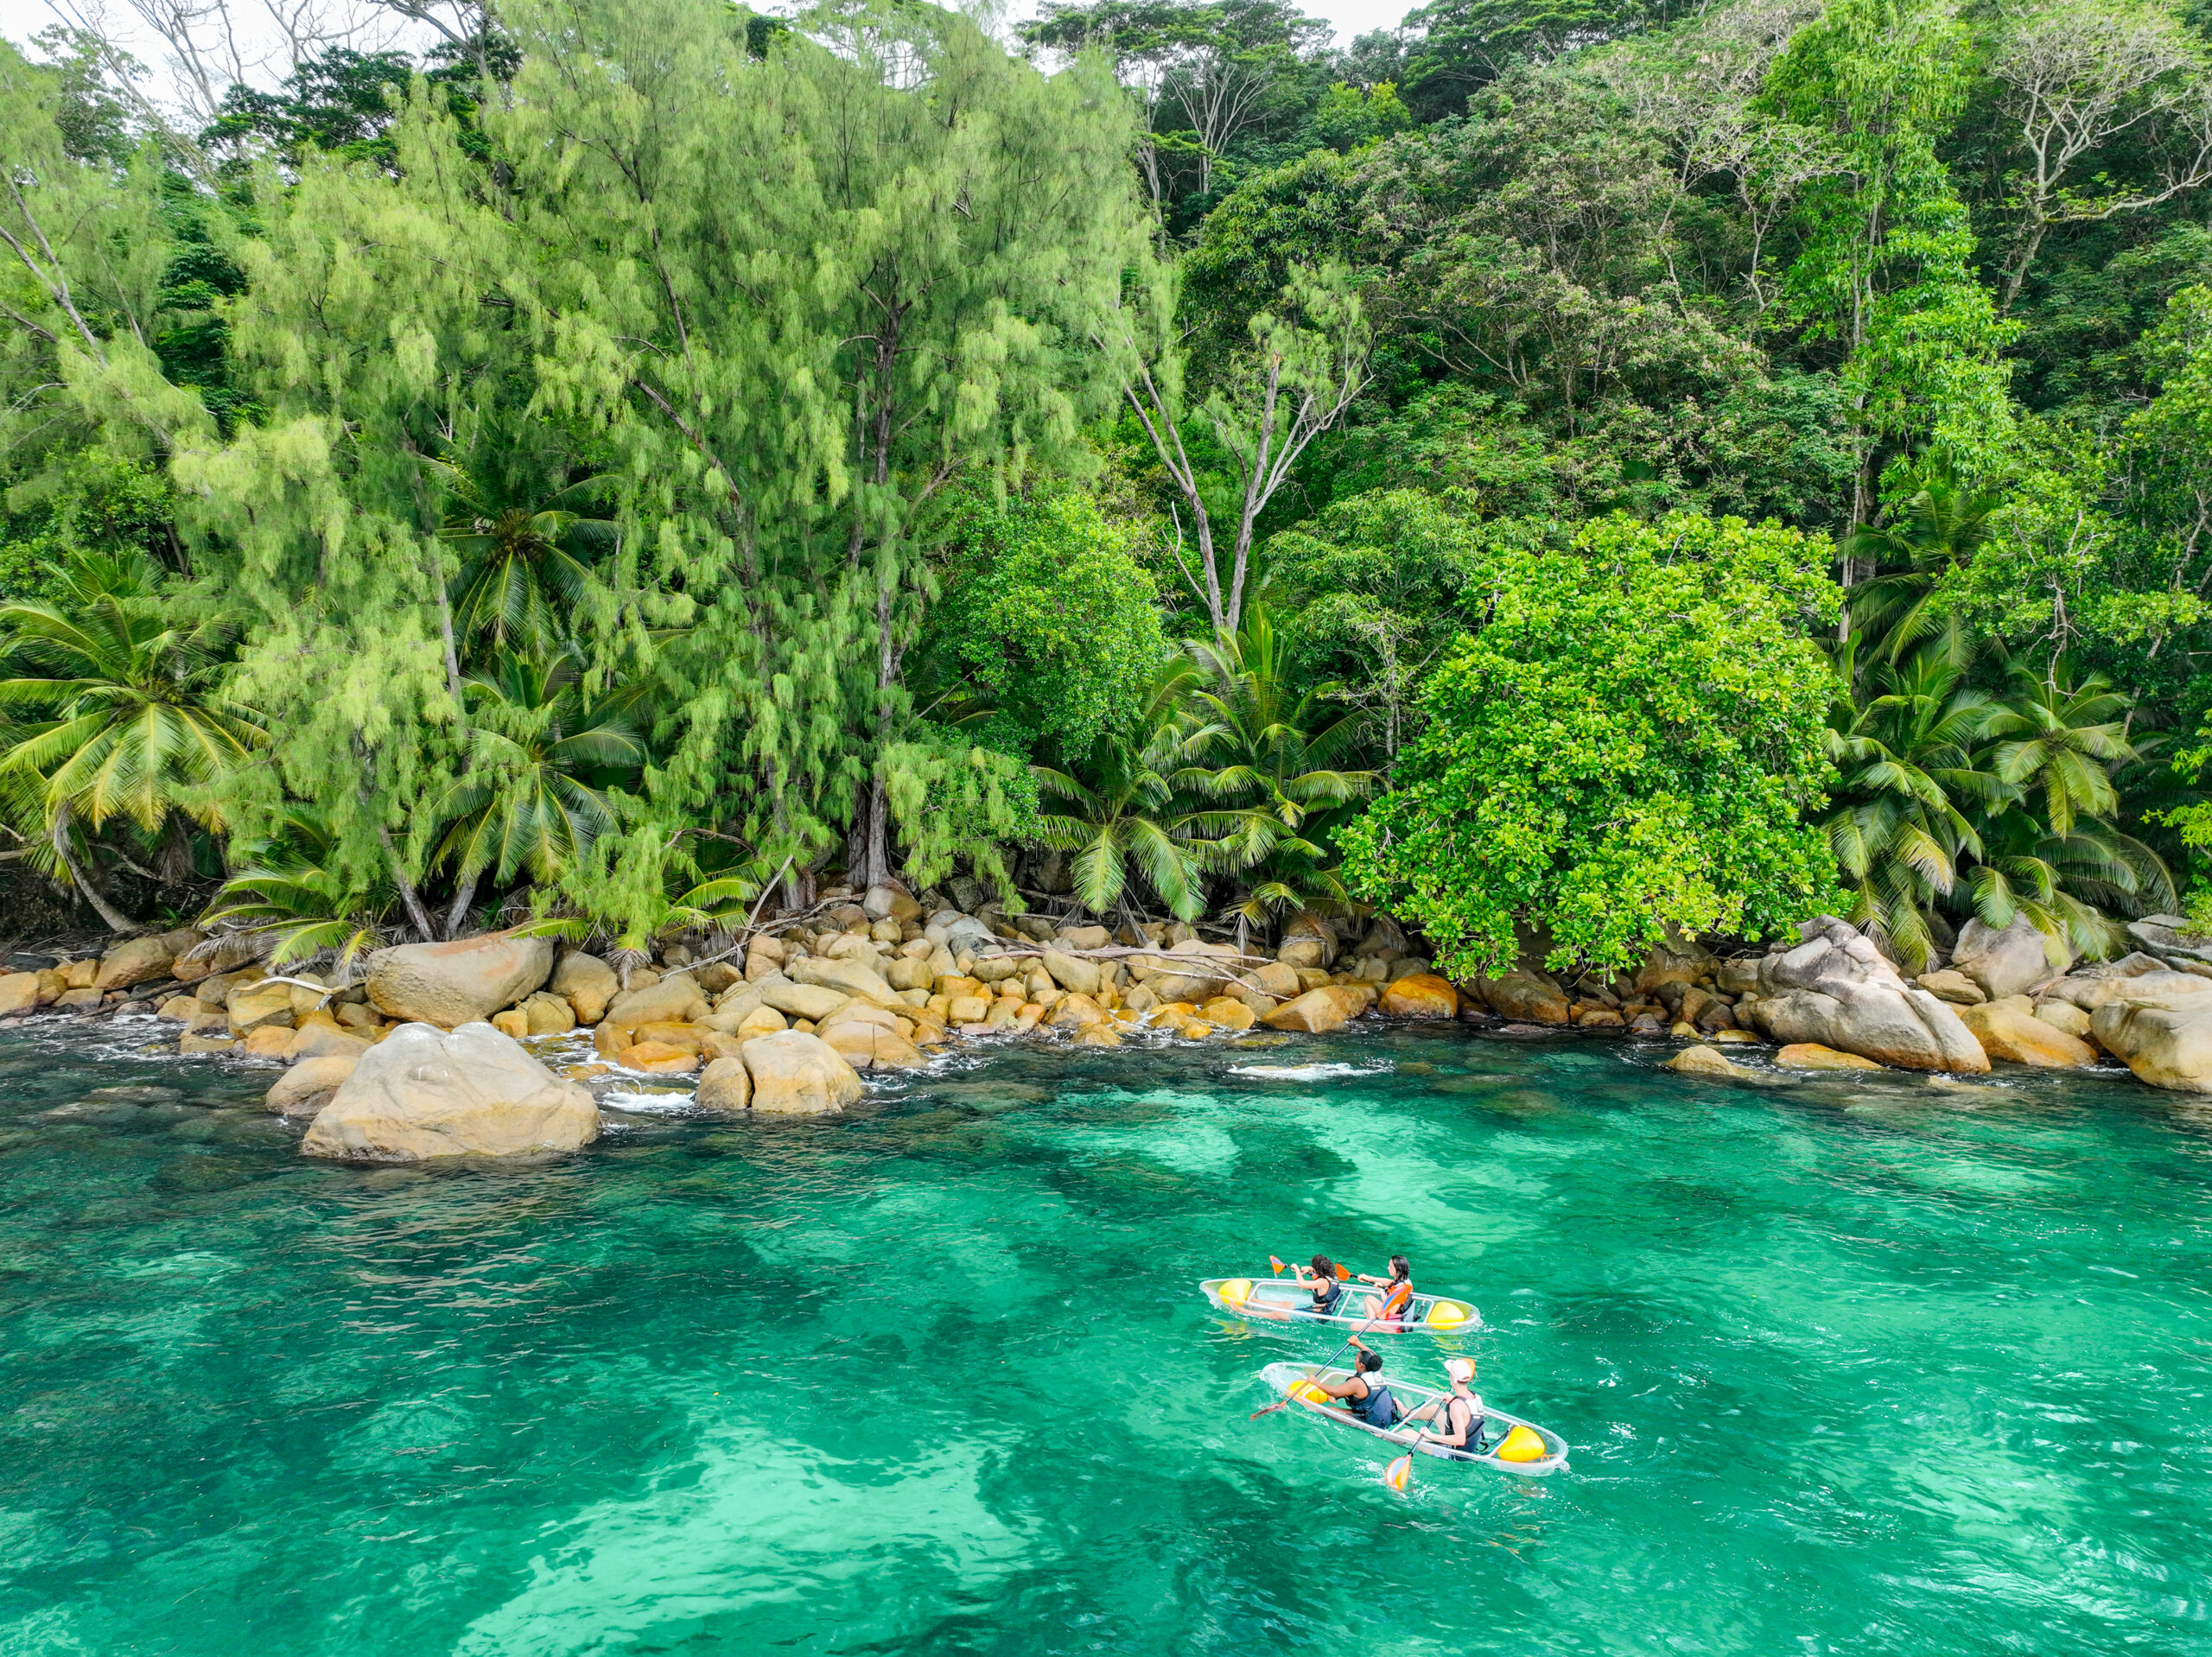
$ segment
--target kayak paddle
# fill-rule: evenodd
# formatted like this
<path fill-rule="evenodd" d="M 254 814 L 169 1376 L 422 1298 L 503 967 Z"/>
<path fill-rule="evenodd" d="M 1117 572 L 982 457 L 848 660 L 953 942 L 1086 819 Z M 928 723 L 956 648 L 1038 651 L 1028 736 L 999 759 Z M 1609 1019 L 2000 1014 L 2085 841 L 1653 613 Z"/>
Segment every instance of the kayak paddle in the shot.
<path fill-rule="evenodd" d="M 1247 1419 L 1256 1419 L 1262 1416 L 1286 1407 L 1292 1400 L 1287 1392 L 1285 1397 L 1252 1413 Z M 1355 1331 L 1331 1354 L 1329 1359 L 1316 1368 L 1316 1371 L 1328 1368 L 1346 1348 L 1356 1342 L 1358 1331 Z"/>
<path fill-rule="evenodd" d="M 1284 1261 L 1271 1254 L 1269 1258 L 1272 1274 L 1279 1277 L 1287 1268 Z M 1339 1282 L 1349 1281 L 1351 1274 L 1346 1266 L 1338 1263 L 1335 1267 L 1336 1277 Z"/>

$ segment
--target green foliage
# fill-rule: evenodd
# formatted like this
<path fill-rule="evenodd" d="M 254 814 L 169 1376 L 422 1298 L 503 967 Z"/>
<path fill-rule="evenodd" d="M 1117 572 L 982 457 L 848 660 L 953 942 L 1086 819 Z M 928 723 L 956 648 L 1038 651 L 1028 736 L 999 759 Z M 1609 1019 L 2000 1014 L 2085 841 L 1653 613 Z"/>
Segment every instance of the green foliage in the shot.
<path fill-rule="evenodd" d="M 268 738 L 251 712 L 226 698 L 219 684 L 233 631 L 223 617 L 189 624 L 162 598 L 162 573 L 141 553 L 115 556 L 79 556 L 69 566 L 57 601 L 0 604 L 0 632 L 13 674 L 0 682 L 0 706 L 31 717 L 20 737 L 0 759 L 0 767 L 39 778 L 47 826 L 64 809 L 97 829 L 112 816 L 125 817 L 149 834 L 161 830 L 175 811 L 212 828 L 224 824 L 221 785 Z"/>
<path fill-rule="evenodd" d="M 348 882 L 333 870 L 333 838 L 320 814 L 309 807 L 292 805 L 277 813 L 267 835 L 235 841 L 231 848 L 232 874 L 199 922 L 218 934 L 236 934 L 278 968 L 329 956 L 341 973 L 388 940 L 382 922 L 397 904 L 397 894 L 387 881 Z"/>
<path fill-rule="evenodd" d="M 1167 658 L 1157 579 L 1138 556 L 1141 526 L 1108 521 L 1090 495 L 1068 489 L 978 512 L 967 533 L 965 556 L 949 580 L 924 650 L 938 675 L 957 682 L 956 694 L 988 707 L 990 742 L 1013 752 L 1059 759 L 1087 752 L 1102 735 L 1127 727 Z"/>
<path fill-rule="evenodd" d="M 1425 692 L 1426 727 L 1396 766 L 1394 790 L 1344 833 L 1349 883 L 1358 895 L 1420 923 L 1448 971 L 1497 970 L 1516 955 L 1516 927 L 1535 929 L 1548 940 L 1548 961 L 1623 968 L 1662 938 L 1665 926 L 1764 936 L 1817 907 L 1829 895 L 1831 865 L 1805 815 L 1821 803 L 1827 774 L 1822 719 L 1834 681 L 1807 631 L 1834 613 L 1838 595 L 1820 573 L 1821 550 L 1796 531 L 1675 515 L 1649 526 L 1615 518 L 1586 527 L 1571 551 L 1522 550 L 1499 558 L 1489 619 L 1440 666 Z"/>

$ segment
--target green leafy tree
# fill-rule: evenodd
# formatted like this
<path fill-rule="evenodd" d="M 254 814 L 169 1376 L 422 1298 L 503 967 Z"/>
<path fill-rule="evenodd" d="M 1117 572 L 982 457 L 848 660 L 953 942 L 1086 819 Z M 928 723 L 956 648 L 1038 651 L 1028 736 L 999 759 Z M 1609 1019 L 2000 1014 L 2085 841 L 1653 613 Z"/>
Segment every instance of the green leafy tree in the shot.
<path fill-rule="evenodd" d="M 1859 642 L 1859 658 L 1896 664 L 1942 630 L 1948 637 L 1947 654 L 1962 659 L 1968 645 L 1956 610 L 1935 603 L 1942 578 L 1967 565 L 1990 537 L 1992 516 L 2005 501 L 2002 492 L 1965 482 L 1939 460 L 1929 460 L 1898 484 L 1904 498 L 1881 525 L 1857 525 L 1846 539 L 1847 556 L 1855 567 L 1872 572 L 1847 594 L 1853 629 Z"/>
<path fill-rule="evenodd" d="M 1437 669 L 1424 695 L 1426 727 L 1397 765 L 1394 789 L 1344 831 L 1347 881 L 1357 895 L 1419 923 L 1451 972 L 1494 971 L 1516 956 L 1516 927 L 1539 928 L 1550 938 L 1549 962 L 1624 968 L 1674 927 L 1762 936 L 1821 905 L 1834 891 L 1834 864 L 1808 816 L 1825 798 L 1825 720 L 1834 676 L 1808 630 L 1835 612 L 1839 594 L 1818 571 L 1824 550 L 1799 532 L 1674 514 L 1651 525 L 1611 518 L 1586 527 L 1571 551 L 1523 551 L 1499 559 L 1488 621 Z"/>
<path fill-rule="evenodd" d="M 982 708 L 988 741 L 1013 751 L 1055 759 L 1086 753 L 1102 734 L 1135 717 L 1170 653 L 1163 632 L 1157 578 L 1138 556 L 1141 526 L 1109 521 L 1087 493 L 1069 489 L 1010 505 L 1001 512 L 980 505 L 963 556 L 950 570 L 922 651 L 924 682 L 937 681 L 940 699 L 974 719 Z"/>

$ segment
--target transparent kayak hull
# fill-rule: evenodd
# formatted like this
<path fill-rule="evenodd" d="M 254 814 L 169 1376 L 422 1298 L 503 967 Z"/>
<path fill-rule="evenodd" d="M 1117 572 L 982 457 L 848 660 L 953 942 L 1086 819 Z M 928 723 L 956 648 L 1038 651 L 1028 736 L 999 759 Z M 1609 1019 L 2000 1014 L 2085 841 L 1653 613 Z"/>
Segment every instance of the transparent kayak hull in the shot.
<path fill-rule="evenodd" d="M 1370 1297 L 1380 1298 L 1382 1292 L 1365 1286 L 1346 1285 L 1335 1313 L 1322 1316 L 1311 1311 L 1311 1289 L 1295 1279 L 1202 1279 L 1200 1292 L 1218 1310 L 1249 1318 L 1339 1326 L 1351 1332 L 1457 1334 L 1482 1328 L 1480 1314 L 1472 1303 L 1447 1297 L 1414 1294 L 1405 1317 L 1377 1321 L 1366 1310 Z"/>
<path fill-rule="evenodd" d="M 1414 1436 L 1424 1426 L 1434 1431 L 1433 1421 L 1383 1429 L 1372 1426 L 1341 1406 L 1318 1402 L 1293 1390 L 1300 1382 L 1321 1381 L 1338 1384 L 1351 1376 L 1348 1369 L 1277 1362 L 1262 1371 L 1262 1380 L 1278 1395 L 1288 1394 L 1293 1406 L 1330 1423 L 1357 1430 L 1407 1451 L 1455 1463 L 1484 1466 L 1505 1472 L 1541 1476 L 1565 1467 L 1570 1448 L 1562 1438 L 1539 1425 L 1484 1403 L 1484 1419 L 1528 1427 L 1541 1439 L 1547 1453 L 1539 1459 L 1508 1462 L 1492 1454 L 1474 1454 L 1440 1444 L 1414 1444 Z M 1402 1415 L 1449 1396 L 1448 1390 L 1413 1383 L 1384 1373 L 1381 1378 L 1398 1403 Z"/>

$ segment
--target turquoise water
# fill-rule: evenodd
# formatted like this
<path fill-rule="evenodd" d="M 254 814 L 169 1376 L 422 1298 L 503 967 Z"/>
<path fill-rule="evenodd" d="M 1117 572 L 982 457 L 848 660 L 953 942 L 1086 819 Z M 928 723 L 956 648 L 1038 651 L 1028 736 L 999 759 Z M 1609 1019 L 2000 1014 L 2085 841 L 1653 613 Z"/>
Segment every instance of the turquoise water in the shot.
<path fill-rule="evenodd" d="M 0 1654 L 1155 1653 L 2175 1653 L 2209 1651 L 2203 1521 L 2212 1501 L 2212 1118 L 2124 1080 L 2029 1078 L 1974 1091 L 1892 1077 L 1738 1089 L 1656 1071 L 1656 1051 L 1381 1032 L 1265 1048 L 996 1054 L 957 1073 L 919 1078 L 844 1121 L 779 1125 L 630 1116 L 587 1154 L 527 1168 L 365 1171 L 302 1163 L 293 1134 L 251 1106 L 269 1074 L 85 1054 L 31 1032 L 0 1039 Z M 1381 1485 L 1384 1445 L 1284 1413 L 1250 1421 L 1264 1362 L 1328 1350 L 1317 1332 L 1240 1326 L 1203 1305 L 1195 1279 L 1320 1248 L 1374 1270 L 1392 1248 L 1412 1254 L 1422 1287 L 1471 1291 L 1492 1326 L 1467 1338 L 1485 1394 L 1564 1433 L 1573 1464 L 1547 1481 L 1421 1462 L 1407 1497 Z M 1360 1073 L 1302 1081 L 1230 1072 L 1323 1059 Z M 1439 1348 L 1404 1336 L 1387 1349 L 1433 1376 Z"/>

